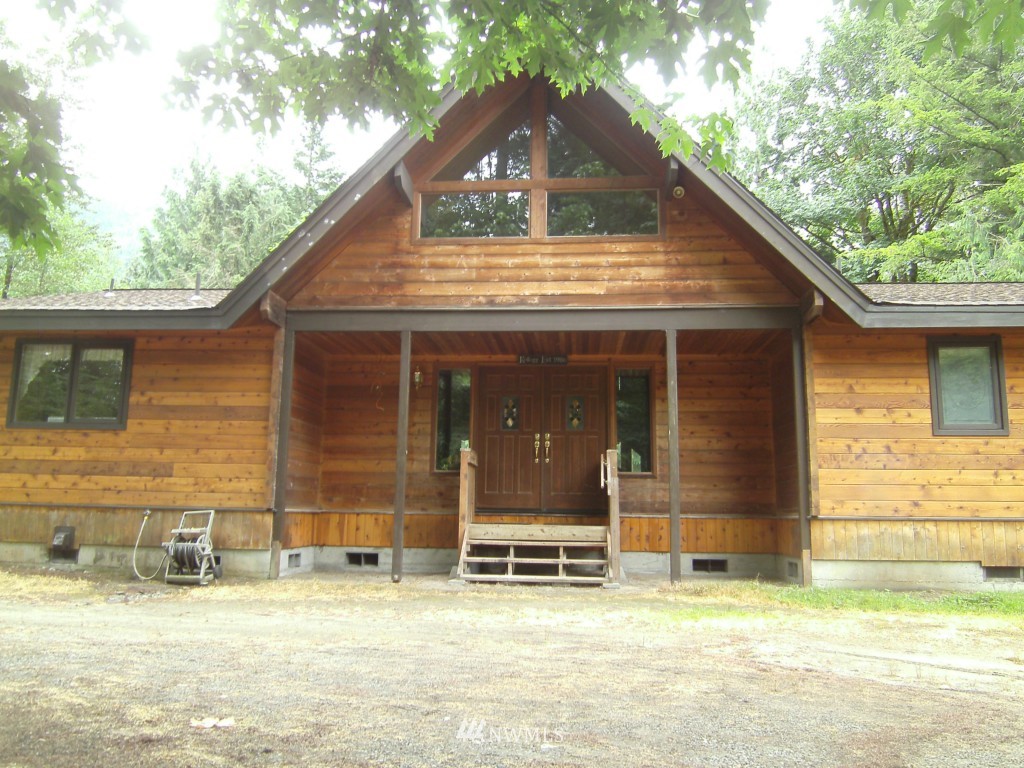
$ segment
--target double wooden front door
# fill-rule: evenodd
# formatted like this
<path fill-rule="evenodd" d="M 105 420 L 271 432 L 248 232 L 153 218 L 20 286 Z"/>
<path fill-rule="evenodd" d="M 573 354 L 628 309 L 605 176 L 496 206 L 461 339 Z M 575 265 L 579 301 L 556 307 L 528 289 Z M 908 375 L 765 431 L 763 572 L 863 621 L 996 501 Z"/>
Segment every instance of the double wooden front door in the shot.
<path fill-rule="evenodd" d="M 481 393 L 475 440 L 480 459 L 477 508 L 528 511 L 597 511 L 607 509 L 606 493 L 600 488 L 600 456 L 607 447 L 606 369 L 569 367 L 524 367 L 481 368 Z"/>

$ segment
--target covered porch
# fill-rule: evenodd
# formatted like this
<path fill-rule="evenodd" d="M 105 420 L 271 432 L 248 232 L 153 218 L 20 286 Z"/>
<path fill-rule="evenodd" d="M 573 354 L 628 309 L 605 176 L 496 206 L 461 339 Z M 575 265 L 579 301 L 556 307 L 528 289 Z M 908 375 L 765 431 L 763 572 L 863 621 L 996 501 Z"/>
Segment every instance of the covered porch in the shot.
<path fill-rule="evenodd" d="M 685 576 L 759 576 L 804 581 L 809 578 L 806 412 L 800 312 L 789 308 L 696 308 L 635 310 L 288 311 L 282 333 L 281 404 L 275 496 L 273 561 L 281 574 L 316 569 L 388 568 L 397 582 L 405 571 L 448 571 L 465 559 L 469 506 L 476 525 L 505 526 L 499 533 L 546 537 L 561 546 L 588 527 L 608 531 L 605 580 L 617 580 L 619 558 L 626 572 L 661 573 L 675 581 Z M 611 456 L 617 478 L 618 522 L 612 520 L 607 482 L 602 488 L 601 459 Z M 476 454 L 478 481 L 466 489 L 463 447 Z M 566 561 L 597 556 L 582 545 L 559 549 L 556 557 Z M 481 556 L 507 561 L 512 553 L 505 543 Z M 527 541 L 525 560 L 536 552 Z"/>

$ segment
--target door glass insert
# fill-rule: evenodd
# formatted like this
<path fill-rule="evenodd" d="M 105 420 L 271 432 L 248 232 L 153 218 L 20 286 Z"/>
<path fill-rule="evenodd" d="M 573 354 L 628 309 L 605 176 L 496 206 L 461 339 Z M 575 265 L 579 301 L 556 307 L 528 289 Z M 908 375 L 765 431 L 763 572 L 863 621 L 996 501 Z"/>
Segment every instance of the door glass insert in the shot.
<path fill-rule="evenodd" d="M 514 431 L 519 429 L 519 397 L 502 397 L 502 403 L 503 401 L 501 428 L 504 431 Z"/>
<path fill-rule="evenodd" d="M 583 397 L 568 397 L 567 418 L 566 428 L 571 431 L 579 431 L 584 429 L 584 404 Z"/>

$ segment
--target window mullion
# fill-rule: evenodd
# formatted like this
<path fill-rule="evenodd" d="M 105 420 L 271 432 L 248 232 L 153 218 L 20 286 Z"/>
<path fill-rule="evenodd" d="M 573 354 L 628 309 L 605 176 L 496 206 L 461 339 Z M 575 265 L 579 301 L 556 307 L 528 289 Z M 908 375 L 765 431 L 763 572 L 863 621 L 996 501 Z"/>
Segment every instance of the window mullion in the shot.
<path fill-rule="evenodd" d="M 71 363 L 71 369 L 69 378 L 68 393 L 68 398 L 66 406 L 65 423 L 69 425 L 73 423 L 77 398 L 78 383 L 81 364 L 81 357 L 84 351 L 83 347 L 77 343 L 72 344 Z"/>

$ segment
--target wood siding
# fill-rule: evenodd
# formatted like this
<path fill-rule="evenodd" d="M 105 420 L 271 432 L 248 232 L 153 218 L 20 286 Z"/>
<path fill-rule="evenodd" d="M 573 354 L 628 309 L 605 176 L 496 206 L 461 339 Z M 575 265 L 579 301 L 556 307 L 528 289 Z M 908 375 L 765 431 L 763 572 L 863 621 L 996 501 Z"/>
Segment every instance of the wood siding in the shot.
<path fill-rule="evenodd" d="M 126 430 L 4 428 L 0 433 L 0 504 L 183 508 L 266 509 L 269 396 L 273 335 L 264 330 L 241 330 L 211 336 L 200 334 L 140 334 L 136 335 Z M 15 338 L 0 340 L 0 378 L 10 382 Z M 3 406 L 6 410 L 9 389 L 2 389 Z"/>
<path fill-rule="evenodd" d="M 320 480 L 320 467 L 322 458 L 323 428 L 326 381 L 325 365 L 317 350 L 307 341 L 297 337 L 293 369 L 292 405 L 289 423 L 286 507 L 293 509 L 314 509 L 319 507 Z"/>
<path fill-rule="evenodd" d="M 365 307 L 579 306 L 738 305 L 793 305 L 796 298 L 696 204 L 685 200 L 663 202 L 667 209 L 665 237 L 558 240 L 489 243 L 485 240 L 447 244 L 412 239 L 412 211 L 395 198 L 337 246 L 326 267 L 288 300 L 290 308 Z"/>
<path fill-rule="evenodd" d="M 973 561 L 988 565 L 1024 565 L 1024 537 L 1020 536 L 1024 506 L 1024 335 L 1018 332 L 1002 333 L 1011 434 L 1005 437 L 933 436 L 926 334 L 919 332 L 873 333 L 821 322 L 814 326 L 813 361 L 813 398 L 815 430 L 817 520 L 812 522 L 812 552 L 819 559 Z"/>
<path fill-rule="evenodd" d="M 36 507 L 2 505 L 0 509 L 0 541 L 11 543 L 50 544 L 56 526 L 75 526 L 75 547 L 85 546 L 134 547 L 144 516 L 139 508 Z M 251 550 L 270 549 L 272 513 L 268 511 L 233 511 L 218 511 L 215 517 L 212 536 L 216 550 L 247 549 Z M 168 540 L 170 531 L 180 523 L 181 512 L 176 510 L 154 510 L 140 542 L 141 547 L 159 547 L 162 541 Z"/>

